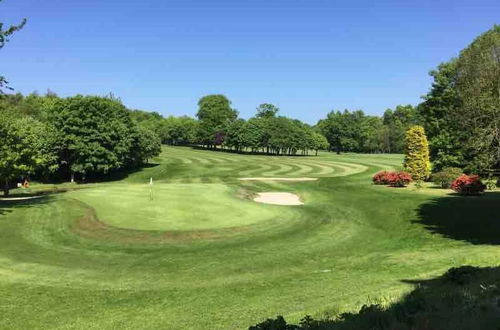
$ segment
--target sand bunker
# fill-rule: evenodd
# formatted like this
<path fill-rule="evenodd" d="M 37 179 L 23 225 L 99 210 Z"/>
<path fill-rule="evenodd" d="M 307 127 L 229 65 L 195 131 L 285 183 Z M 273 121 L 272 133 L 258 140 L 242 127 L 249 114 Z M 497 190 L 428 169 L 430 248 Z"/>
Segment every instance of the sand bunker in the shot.
<path fill-rule="evenodd" d="M 246 177 L 244 178 L 239 178 L 239 180 L 248 181 L 291 181 L 295 182 L 306 181 L 315 181 L 319 179 L 317 178 L 304 177 L 292 178 L 272 177 Z"/>
<path fill-rule="evenodd" d="M 0 201 L 19 201 L 35 199 L 45 197 L 38 195 L 40 196 L 35 196 L 17 197 L 2 197 L 1 196 Z"/>
<path fill-rule="evenodd" d="M 303 205 L 298 195 L 292 193 L 282 192 L 265 192 L 263 193 L 258 193 L 257 197 L 253 198 L 255 202 L 270 204 L 281 205 Z"/>

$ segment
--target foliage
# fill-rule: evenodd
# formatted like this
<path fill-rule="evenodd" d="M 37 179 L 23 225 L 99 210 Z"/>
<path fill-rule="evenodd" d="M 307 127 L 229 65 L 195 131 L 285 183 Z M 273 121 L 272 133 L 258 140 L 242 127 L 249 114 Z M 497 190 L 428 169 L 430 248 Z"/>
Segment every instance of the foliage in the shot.
<path fill-rule="evenodd" d="M 463 172 L 460 168 L 450 167 L 445 167 L 439 172 L 433 173 L 431 176 L 432 181 L 437 185 L 438 185 L 442 188 L 446 189 L 451 187 L 452 182 L 457 178 L 463 174 Z"/>
<path fill-rule="evenodd" d="M 57 137 L 51 127 L 28 117 L 15 118 L 8 114 L 0 112 L 0 145 L 0 178 L 4 180 L 4 194 L 8 196 L 9 190 L 9 181 L 18 177 L 33 174 L 37 171 L 53 171 L 57 169 L 57 157 L 55 153 L 57 149 Z"/>
<path fill-rule="evenodd" d="M 161 150 L 161 141 L 159 136 L 153 131 L 146 128 L 142 126 L 138 126 L 133 133 L 133 144 L 131 148 L 131 152 L 133 155 L 131 156 L 131 160 L 139 163 L 136 165 L 141 165 L 145 160 L 146 162 L 150 159 L 160 154 Z"/>
<path fill-rule="evenodd" d="M 133 150 L 134 145 L 145 147 L 144 131 L 137 132 L 128 111 L 118 100 L 108 97 L 86 96 L 79 95 L 65 99 L 59 99 L 47 111 L 47 119 L 61 135 L 61 151 L 59 155 L 61 159 L 61 164 L 64 170 L 71 173 L 79 173 L 83 177 L 100 175 L 142 163 L 144 157 L 151 157 L 153 151 L 160 152 L 155 143 L 156 136 L 151 142 L 153 147 L 146 152 Z"/>
<path fill-rule="evenodd" d="M 346 110 L 342 112 L 338 111 L 333 111 L 328 114 L 326 119 L 320 120 L 316 126 L 327 139 L 332 150 L 339 152 L 346 151 L 376 153 L 399 153 L 403 152 L 404 140 L 404 132 L 410 125 L 418 122 L 416 110 L 410 105 L 404 106 L 397 106 L 395 110 L 387 109 L 382 118 L 375 116 L 368 116 L 361 110 L 352 111 Z"/>
<path fill-rule="evenodd" d="M 256 116 L 258 118 L 270 118 L 275 117 L 278 112 L 279 112 L 279 108 L 277 107 L 272 104 L 265 103 L 258 106 Z"/>
<path fill-rule="evenodd" d="M 261 152 L 269 154 L 281 154 L 296 155 L 300 153 L 304 155 L 308 154 L 308 150 L 316 150 L 316 155 L 318 150 L 323 150 L 328 148 L 328 143 L 325 137 L 308 125 L 297 120 L 293 120 L 282 116 L 278 117 L 267 116 L 261 117 L 256 116 L 246 121 L 242 119 L 237 120 L 228 125 L 223 146 L 228 148 L 236 152 L 243 152 L 246 150 L 253 152 Z"/>
<path fill-rule="evenodd" d="M 228 125 L 232 122 L 237 119 L 238 114 L 237 111 L 231 108 L 231 102 L 223 95 L 208 95 L 201 98 L 198 103 L 199 108 L 196 115 L 199 120 L 198 133 L 198 139 L 200 143 L 209 147 L 214 147 L 222 143 L 226 134 Z"/>
<path fill-rule="evenodd" d="M 373 176 L 372 180 L 374 184 L 379 185 L 384 185 L 389 184 L 388 176 L 389 172 L 387 171 L 379 171 Z"/>
<path fill-rule="evenodd" d="M 386 175 L 386 179 L 389 186 L 394 187 L 403 187 L 407 185 L 412 181 L 412 175 L 408 173 L 403 171 L 400 171 L 396 172 L 388 172 Z"/>
<path fill-rule="evenodd" d="M 326 119 L 319 121 L 317 125 L 330 144 L 330 148 L 338 153 L 345 151 L 356 151 L 360 148 L 361 132 L 361 127 L 364 117 L 364 113 L 359 110 L 351 112 L 347 110 L 343 112 L 337 111 L 333 111 L 328 114 Z"/>
<path fill-rule="evenodd" d="M 451 188 L 458 193 L 464 195 L 478 195 L 484 192 L 486 186 L 482 182 L 478 175 L 466 175 L 464 174 L 454 180 L 451 185 Z"/>
<path fill-rule="evenodd" d="M 495 190 L 495 189 L 498 185 L 499 182 L 498 179 L 490 178 L 485 181 L 485 185 L 487 190 Z"/>
<path fill-rule="evenodd" d="M 465 138 L 458 124 L 457 113 L 461 103 L 456 89 L 457 71 L 456 59 L 452 59 L 451 61 L 440 64 L 437 69 L 430 72 L 434 80 L 431 88 L 427 95 L 424 96 L 424 101 L 418 107 L 419 114 L 429 140 L 430 150 L 430 156 L 434 170 L 439 171 L 445 167 L 462 167 L 464 163 L 465 152 L 463 142 Z"/>
<path fill-rule="evenodd" d="M 462 129 L 466 132 L 468 149 L 470 153 L 471 169 L 481 170 L 500 167 L 500 25 L 497 25 L 474 40 L 471 45 L 462 51 L 457 60 L 457 77 L 456 88 L 461 100 L 461 106 L 458 113 Z"/>
<path fill-rule="evenodd" d="M 308 147 L 316 151 L 316 156 L 319 150 L 327 150 L 329 146 L 328 142 L 325 136 L 315 131 L 313 131 L 309 133 L 312 134 L 311 139 L 311 143 Z"/>
<path fill-rule="evenodd" d="M 419 124 L 419 118 L 415 108 L 410 105 L 399 105 L 393 110 L 388 108 L 383 115 L 383 123 L 387 131 L 387 135 L 384 148 L 389 152 L 396 153 L 403 153 L 405 145 L 404 143 L 405 139 L 405 133 L 410 126 Z"/>
<path fill-rule="evenodd" d="M 378 171 L 372 178 L 373 183 L 376 185 L 388 185 L 394 187 L 403 187 L 407 185 L 412 181 L 412 177 L 409 173 L 402 171 Z"/>
<path fill-rule="evenodd" d="M 467 172 L 482 172 L 488 169 L 500 169 L 500 88 L 500 30 L 500 26 L 495 26 L 477 38 L 468 47 L 461 51 L 459 57 L 442 64 L 435 70 L 430 73 L 434 80 L 431 90 L 424 98 L 424 102 L 417 107 L 430 141 L 431 155 L 435 170 L 440 170 L 444 167 L 461 167 Z"/>
<path fill-rule="evenodd" d="M 411 175 L 415 181 L 424 181 L 429 177 L 430 171 L 429 149 L 427 140 L 423 126 L 412 126 L 407 131 L 405 141 L 405 152 L 404 167 Z"/>

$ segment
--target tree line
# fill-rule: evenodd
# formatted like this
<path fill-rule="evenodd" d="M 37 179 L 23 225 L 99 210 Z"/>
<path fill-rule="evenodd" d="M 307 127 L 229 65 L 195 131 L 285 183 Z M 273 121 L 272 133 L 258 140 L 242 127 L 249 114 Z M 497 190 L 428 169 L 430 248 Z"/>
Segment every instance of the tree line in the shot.
<path fill-rule="evenodd" d="M 447 167 L 458 167 L 470 172 L 480 173 L 493 169 L 500 170 L 500 25 L 495 26 L 475 39 L 470 45 L 460 52 L 459 56 L 441 64 L 434 70 L 429 73 L 433 79 L 432 87 L 418 107 L 419 114 L 429 139 L 432 163 L 435 171 Z"/>
<path fill-rule="evenodd" d="M 366 115 L 362 110 L 350 111 L 333 111 L 315 125 L 309 125 L 298 120 L 279 115 L 279 108 L 272 104 L 266 103 L 259 105 L 254 116 L 246 120 L 238 117 L 238 112 L 232 108 L 230 99 L 223 95 L 206 95 L 199 100 L 196 118 L 184 116 L 178 117 L 170 116 L 164 119 L 159 113 L 136 110 L 131 113 L 139 124 L 156 132 L 164 144 L 175 145 L 198 145 L 211 150 L 223 150 L 241 153 L 245 152 L 284 155 L 308 155 L 309 151 L 328 150 L 339 152 L 398 153 L 404 152 L 404 132 L 411 126 L 418 123 L 416 109 L 410 105 L 398 106 L 393 110 L 388 108 L 382 117 Z"/>
<path fill-rule="evenodd" d="M 0 168 L 0 176 L 4 181 L 4 194 L 8 194 L 10 184 L 21 177 L 30 175 L 42 179 L 61 180 L 65 179 L 78 180 L 96 179 L 105 177 L 114 172 L 140 167 L 151 158 L 159 154 L 161 150 L 160 138 L 153 131 L 136 124 L 129 110 L 117 99 L 112 96 L 86 96 L 78 95 L 73 97 L 61 98 L 51 92 L 43 96 L 32 94 L 25 97 L 20 94 L 0 96 Z"/>

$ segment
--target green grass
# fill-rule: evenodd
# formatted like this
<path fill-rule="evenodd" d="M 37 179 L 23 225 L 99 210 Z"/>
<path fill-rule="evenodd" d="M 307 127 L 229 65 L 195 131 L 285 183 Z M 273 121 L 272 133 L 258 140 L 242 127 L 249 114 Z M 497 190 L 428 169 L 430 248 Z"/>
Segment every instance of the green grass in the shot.
<path fill-rule="evenodd" d="M 500 248 L 493 238 L 500 228 L 491 216 L 500 204 L 500 197 L 494 192 L 480 198 L 466 198 L 450 195 L 448 191 L 433 189 L 397 189 L 371 185 L 371 175 L 377 170 L 399 167 L 403 158 L 398 155 L 367 155 L 322 153 L 317 157 L 274 157 L 238 155 L 166 146 L 154 165 L 132 174 L 120 181 L 76 186 L 84 189 L 53 195 L 30 201 L 0 201 L 0 328 L 71 329 L 159 328 L 166 329 L 242 329 L 280 313 L 293 323 L 306 314 L 320 316 L 326 313 L 355 310 L 367 302 L 396 300 L 414 287 L 405 281 L 435 277 L 451 267 L 466 264 L 485 266 L 497 265 Z M 295 192 L 305 201 L 305 205 L 292 207 L 258 204 L 249 200 L 253 194 L 265 191 Z M 238 177 L 318 177 L 319 181 L 301 182 L 241 182 Z M 469 231 L 465 215 L 476 200 L 482 204 L 471 226 L 481 226 L 484 211 L 489 231 Z M 154 200 L 149 201 L 149 177 L 154 179 Z M 462 225 L 458 229 L 453 226 L 456 220 Z M 453 204 L 453 213 L 445 206 Z M 34 191 L 46 188 L 34 186 Z"/>
<path fill-rule="evenodd" d="M 244 195 L 239 198 L 237 190 L 230 186 L 219 183 L 202 184 L 198 183 L 188 184 L 184 183 L 160 184 L 153 185 L 152 190 L 153 197 L 151 201 L 151 187 L 147 184 L 108 185 L 97 188 L 71 192 L 69 195 L 93 207 L 99 220 L 111 226 L 122 228 L 142 230 L 167 231 L 205 230 L 246 226 L 265 221 L 274 221 L 279 218 L 290 217 L 291 209 L 277 206 L 264 206 L 253 201 Z"/>

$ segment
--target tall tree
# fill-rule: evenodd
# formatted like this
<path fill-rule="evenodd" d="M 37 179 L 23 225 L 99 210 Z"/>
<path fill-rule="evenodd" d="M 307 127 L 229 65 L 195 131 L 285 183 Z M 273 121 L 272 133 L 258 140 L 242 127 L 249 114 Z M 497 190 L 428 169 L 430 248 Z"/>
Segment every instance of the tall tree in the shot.
<path fill-rule="evenodd" d="M 500 25 L 496 25 L 491 29 L 478 37 L 465 49 L 460 54 L 457 61 L 457 91 L 462 103 L 459 112 L 463 130 L 467 132 L 468 144 L 470 148 L 472 166 L 479 171 L 494 167 L 500 168 Z"/>
<path fill-rule="evenodd" d="M 199 127 L 199 138 L 203 144 L 210 146 L 214 146 L 222 142 L 229 124 L 237 118 L 238 112 L 231 107 L 231 103 L 228 98 L 223 95 L 208 95 L 201 98 L 198 103 L 199 108 L 196 115 L 200 122 Z"/>
<path fill-rule="evenodd" d="M 58 147 L 58 142 L 56 134 L 48 125 L 30 117 L 15 117 L 10 114 L 4 112 L 0 112 L 0 146 L 0 177 L 3 181 L 4 187 L 4 195 L 9 195 L 9 182 L 17 177 L 33 174 L 36 170 L 53 172 L 58 167 L 56 151 Z"/>
<path fill-rule="evenodd" d="M 399 105 L 393 110 L 388 108 L 384 113 L 383 118 L 383 122 L 388 128 L 389 134 L 390 152 L 395 153 L 402 153 L 404 150 L 404 139 L 406 130 L 411 126 L 419 123 L 416 109 L 411 105 Z"/>
<path fill-rule="evenodd" d="M 474 40 L 471 45 L 461 51 L 459 57 L 441 65 L 435 71 L 431 71 L 434 81 L 430 91 L 424 98 L 424 102 L 418 106 L 419 111 L 430 138 L 431 156 L 435 170 L 439 170 L 444 167 L 460 167 L 469 172 L 480 172 L 492 168 L 500 168 L 500 26 L 496 26 Z"/>
<path fill-rule="evenodd" d="M 361 140 L 362 123 L 365 117 L 364 113 L 360 110 L 354 111 L 344 110 L 344 112 L 336 111 L 331 111 L 324 120 L 320 120 L 317 125 L 320 130 L 327 139 L 331 149 L 335 150 L 338 153 L 345 151 L 359 151 Z"/>
<path fill-rule="evenodd" d="M 440 64 L 437 69 L 430 72 L 433 82 L 430 91 L 423 97 L 424 101 L 418 106 L 418 111 L 429 140 L 430 150 L 430 156 L 433 163 L 433 170 L 438 171 L 445 167 L 460 167 L 464 166 L 464 159 L 465 135 L 459 124 L 458 111 L 461 105 L 461 102 L 456 88 L 457 76 L 457 62 L 455 58 L 447 62 Z"/>
<path fill-rule="evenodd" d="M 124 107 L 120 101 L 109 97 L 87 96 L 80 95 L 64 99 L 59 99 L 49 111 L 48 119 L 62 135 L 61 148 L 62 148 L 60 156 L 63 163 L 63 167 L 69 171 L 73 180 L 73 174 L 78 173 L 84 178 L 89 175 L 105 174 L 128 166 L 131 161 L 132 148 L 134 141 L 134 124 L 130 117 L 129 111 Z"/>

